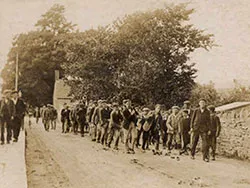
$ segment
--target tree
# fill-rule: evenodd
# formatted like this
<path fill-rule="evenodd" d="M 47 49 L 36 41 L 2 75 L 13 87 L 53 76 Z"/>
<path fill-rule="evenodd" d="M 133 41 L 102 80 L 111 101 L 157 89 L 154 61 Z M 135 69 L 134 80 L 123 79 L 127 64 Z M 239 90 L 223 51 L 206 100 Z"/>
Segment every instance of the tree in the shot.
<path fill-rule="evenodd" d="M 15 39 L 14 37 L 13 46 L 8 55 L 8 60 L 1 74 L 4 81 L 3 88 L 14 88 L 15 66 L 15 61 L 17 53 L 19 58 L 19 70 L 20 74 L 19 79 L 19 90 L 20 88 L 26 101 L 33 105 L 40 105 L 50 103 L 52 103 L 54 86 L 54 70 L 62 70 L 61 65 L 65 60 L 66 54 L 63 46 L 67 38 L 66 34 L 72 30 L 73 26 L 70 22 L 67 22 L 63 14 L 64 12 L 64 7 L 59 5 L 54 5 L 49 11 L 42 16 L 42 19 L 38 20 L 37 24 L 38 30 L 20 34 Z"/>
<path fill-rule="evenodd" d="M 192 104 L 198 105 L 200 99 L 202 98 L 206 100 L 208 104 L 212 104 L 218 106 L 221 102 L 220 96 L 214 86 L 214 84 L 215 83 L 211 82 L 208 84 L 203 84 L 205 85 L 197 84 L 195 85 L 191 93 L 191 97 L 190 99 Z"/>
<path fill-rule="evenodd" d="M 195 84 L 194 81 L 196 70 L 193 64 L 188 63 L 190 54 L 196 49 L 201 48 L 210 49 L 214 44 L 211 34 L 207 34 L 188 23 L 190 14 L 194 11 L 186 8 L 186 5 L 182 4 L 177 6 L 170 6 L 163 9 L 159 9 L 142 13 L 137 13 L 127 16 L 121 20 L 117 20 L 112 24 L 102 29 L 87 31 L 83 35 L 93 34 L 88 37 L 78 38 L 76 44 L 71 43 L 71 48 L 67 51 L 70 56 L 76 57 L 72 63 L 64 66 L 64 70 L 73 77 L 80 78 L 79 87 L 82 83 L 85 90 L 92 97 L 91 91 L 95 90 L 96 85 L 107 90 L 100 89 L 105 92 L 95 92 L 95 98 L 106 96 L 120 100 L 124 98 L 131 98 L 136 104 L 148 104 L 163 103 L 168 107 L 175 104 L 179 104 L 190 97 L 191 91 Z M 86 79 L 83 73 L 88 75 L 88 70 L 96 70 L 91 72 L 93 79 Z"/>
<path fill-rule="evenodd" d="M 65 8 L 64 6 L 58 4 L 54 4 L 45 14 L 43 14 L 41 19 L 36 22 L 35 26 L 38 27 L 39 31 L 47 31 L 51 32 L 55 35 L 59 34 L 63 34 L 68 33 L 74 31 L 74 29 L 76 25 L 71 23 L 72 22 L 68 22 L 64 16 Z"/>

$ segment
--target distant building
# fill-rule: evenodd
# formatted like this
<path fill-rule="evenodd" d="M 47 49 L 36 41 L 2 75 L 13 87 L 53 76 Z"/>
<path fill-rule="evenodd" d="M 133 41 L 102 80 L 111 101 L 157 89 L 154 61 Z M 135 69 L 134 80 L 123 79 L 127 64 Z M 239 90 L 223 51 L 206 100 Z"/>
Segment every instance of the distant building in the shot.
<path fill-rule="evenodd" d="M 71 102 L 72 98 L 72 97 L 69 96 L 70 92 L 70 86 L 65 83 L 65 81 L 59 78 L 59 72 L 57 69 L 55 72 L 55 83 L 54 88 L 53 101 L 53 105 L 58 111 L 58 112 L 63 108 L 63 104 L 65 103 L 69 104 Z"/>

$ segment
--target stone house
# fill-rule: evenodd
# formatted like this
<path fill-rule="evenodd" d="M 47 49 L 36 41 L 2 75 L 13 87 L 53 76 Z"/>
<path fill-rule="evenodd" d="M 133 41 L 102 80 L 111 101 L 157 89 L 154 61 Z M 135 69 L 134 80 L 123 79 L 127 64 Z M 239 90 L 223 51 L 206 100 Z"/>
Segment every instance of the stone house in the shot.
<path fill-rule="evenodd" d="M 53 106 L 58 110 L 56 111 L 60 112 L 63 107 L 64 102 L 65 103 L 70 104 L 71 100 L 72 102 L 72 98 L 73 97 L 69 96 L 70 92 L 70 86 L 65 83 L 64 80 L 60 79 L 59 78 L 59 71 L 55 71 L 55 81 L 53 97 Z M 60 116 L 60 113 L 58 113 L 59 114 Z"/>

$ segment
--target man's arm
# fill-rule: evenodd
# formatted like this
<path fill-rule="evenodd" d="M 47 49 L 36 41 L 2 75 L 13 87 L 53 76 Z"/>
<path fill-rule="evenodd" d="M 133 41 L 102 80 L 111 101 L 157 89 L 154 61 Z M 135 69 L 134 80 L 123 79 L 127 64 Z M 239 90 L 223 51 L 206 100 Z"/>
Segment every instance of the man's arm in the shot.
<path fill-rule="evenodd" d="M 216 137 L 219 137 L 221 130 L 221 124 L 220 119 L 217 115 L 216 117 L 217 129 L 216 133 Z"/>
<path fill-rule="evenodd" d="M 168 130 L 172 130 L 171 131 L 173 130 L 172 123 L 172 116 L 171 114 L 168 118 L 167 122 L 166 123 Z"/>
<path fill-rule="evenodd" d="M 194 122 L 196 117 L 197 110 L 195 110 L 192 115 L 191 118 L 190 126 L 191 130 L 189 131 L 193 131 L 194 126 Z"/>

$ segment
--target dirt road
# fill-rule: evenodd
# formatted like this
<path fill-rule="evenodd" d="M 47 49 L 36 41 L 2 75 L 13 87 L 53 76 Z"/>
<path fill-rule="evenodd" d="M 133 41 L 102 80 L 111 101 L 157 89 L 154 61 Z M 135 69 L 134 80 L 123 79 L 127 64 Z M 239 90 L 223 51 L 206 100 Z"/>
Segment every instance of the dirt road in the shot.
<path fill-rule="evenodd" d="M 68 134 L 62 134 L 60 127 L 55 131 L 45 132 L 42 125 L 33 125 L 31 129 L 27 128 L 27 154 L 26 152 L 28 182 L 29 188 L 55 188 L 105 188 L 118 188 L 137 187 L 152 188 L 167 187 L 171 188 L 192 187 L 223 187 L 227 188 L 232 187 L 240 187 L 245 188 L 250 187 L 250 163 L 220 157 L 214 162 L 206 163 L 202 161 L 200 156 L 197 156 L 196 160 L 192 160 L 187 156 L 182 156 L 177 161 L 177 155 L 167 156 L 153 156 L 151 152 L 142 153 L 138 150 L 135 155 L 125 154 L 123 149 L 123 145 L 120 145 L 121 150 L 117 151 L 111 150 L 103 150 L 102 146 L 96 143 L 90 141 L 88 136 L 83 138 L 78 135 Z"/>

